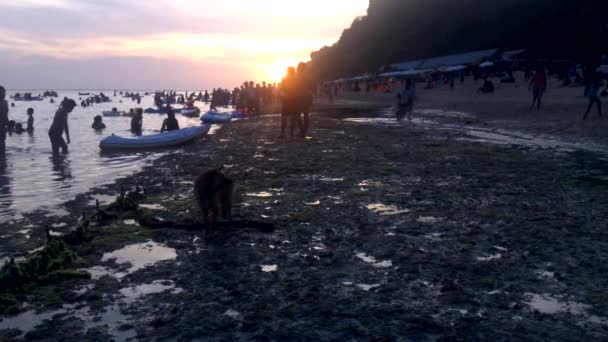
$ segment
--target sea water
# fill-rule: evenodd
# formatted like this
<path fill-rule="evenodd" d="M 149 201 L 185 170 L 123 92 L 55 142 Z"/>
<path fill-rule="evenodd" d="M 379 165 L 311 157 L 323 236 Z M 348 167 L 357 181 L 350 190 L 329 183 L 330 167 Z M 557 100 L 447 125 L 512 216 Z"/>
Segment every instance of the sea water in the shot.
<path fill-rule="evenodd" d="M 79 96 L 77 92 L 60 92 L 53 105 L 48 97 L 42 101 L 26 102 L 16 102 L 8 97 L 16 93 L 8 91 L 7 98 L 9 105 L 9 119 L 21 123 L 26 127 L 27 117 L 26 112 L 31 106 L 35 111 L 35 133 L 8 136 L 6 141 L 7 147 L 6 161 L 0 161 L 0 224 L 19 217 L 23 214 L 40 209 L 52 212 L 60 209 L 61 204 L 94 187 L 112 183 L 115 179 L 134 174 L 155 159 L 172 151 L 165 150 L 133 153 L 101 153 L 99 142 L 107 136 L 114 134 L 130 138 L 130 117 L 104 117 L 103 120 L 107 127 L 103 132 L 95 132 L 91 127 L 94 117 L 115 107 L 120 111 L 127 111 L 131 108 L 144 108 L 153 107 L 153 95 L 143 97 L 140 105 L 130 99 L 110 91 L 103 92 L 114 102 L 98 104 L 85 108 L 78 106 L 69 116 L 69 125 L 71 140 L 68 155 L 52 156 L 48 133 L 48 129 L 63 97 L 74 99 L 79 105 L 87 96 Z M 143 135 L 157 134 L 166 116 L 157 114 L 144 114 L 143 123 Z M 177 118 L 182 128 L 201 124 L 200 120 L 186 117 L 178 114 Z M 209 109 L 203 102 L 195 104 L 204 112 Z M 100 91 L 91 91 L 92 95 Z M 173 108 L 182 108 L 179 104 Z M 32 92 L 35 97 L 39 92 Z"/>

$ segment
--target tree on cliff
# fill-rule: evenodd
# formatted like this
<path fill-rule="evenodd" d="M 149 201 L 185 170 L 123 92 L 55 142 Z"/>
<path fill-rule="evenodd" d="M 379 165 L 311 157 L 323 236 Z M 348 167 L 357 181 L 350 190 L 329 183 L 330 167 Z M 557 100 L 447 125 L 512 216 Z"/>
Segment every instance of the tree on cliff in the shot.
<path fill-rule="evenodd" d="M 601 52 L 605 53 L 608 43 L 606 31 L 608 26 L 608 1 L 603 0 L 392 0 L 371 0 L 367 15 L 355 19 L 350 28 L 346 29 L 337 43 L 330 47 L 325 47 L 311 54 L 310 70 L 317 79 L 329 79 L 375 71 L 385 64 L 475 50 L 497 48 L 528 48 L 534 54 L 540 57 L 546 56 L 572 59 L 581 63 L 592 64 L 597 62 Z"/>

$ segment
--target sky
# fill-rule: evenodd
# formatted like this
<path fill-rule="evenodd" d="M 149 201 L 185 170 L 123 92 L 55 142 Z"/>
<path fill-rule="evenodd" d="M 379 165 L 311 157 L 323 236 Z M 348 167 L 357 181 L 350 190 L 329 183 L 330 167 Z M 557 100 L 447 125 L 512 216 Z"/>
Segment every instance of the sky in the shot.
<path fill-rule="evenodd" d="M 347 28 L 357 16 L 365 15 L 369 0 L 23 0 L 0 0 L 0 84 L 9 89 L 202 89 L 217 87 L 234 87 L 246 80 L 277 82 L 287 67 L 308 60 L 311 52 L 338 40 L 343 29 Z"/>

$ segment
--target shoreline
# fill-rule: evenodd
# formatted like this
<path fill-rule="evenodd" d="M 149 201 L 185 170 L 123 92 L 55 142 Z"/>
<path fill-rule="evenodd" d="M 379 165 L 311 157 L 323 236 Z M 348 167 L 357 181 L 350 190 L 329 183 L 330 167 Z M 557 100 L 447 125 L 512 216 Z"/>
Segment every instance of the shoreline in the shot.
<path fill-rule="evenodd" d="M 605 302 L 601 298 L 603 285 L 608 284 L 601 262 L 606 245 L 602 225 L 608 219 L 602 210 L 608 202 L 603 187 L 585 181 L 597 170 L 608 172 L 605 162 L 590 165 L 571 153 L 548 153 L 519 147 L 491 145 L 458 140 L 461 134 L 416 126 L 357 123 L 342 119 L 374 117 L 382 110 L 371 107 L 353 109 L 338 104 L 335 110 L 319 109 L 312 117 L 312 140 L 278 140 L 278 117 L 268 116 L 233 123 L 174 154 L 161 157 L 135 175 L 80 195 L 68 203 L 70 223 L 55 230 L 65 233 L 76 224 L 82 210 L 92 211 L 88 198 L 93 194 L 117 195 L 122 188 L 144 187 L 147 195 L 140 213 L 129 212 L 94 229 L 95 240 L 77 248 L 82 268 L 103 267 L 110 274 L 91 280 L 71 280 L 34 290 L 28 297 L 30 309 L 59 310 L 65 304 L 75 306 L 29 333 L 28 337 L 43 336 L 52 329 L 56 336 L 105 339 L 129 336 L 144 339 L 178 337 L 182 338 L 275 339 L 309 338 L 322 340 L 341 339 L 464 337 L 475 331 L 482 339 L 535 337 L 561 340 L 570 337 L 600 338 L 606 334 Z M 152 216 L 175 222 L 187 222 L 197 217 L 191 196 L 193 172 L 222 165 L 235 181 L 240 200 L 235 209 L 235 219 L 272 223 L 276 230 L 271 233 L 248 229 L 219 231 L 207 238 L 202 232 L 173 229 L 149 229 L 133 223 L 137 216 Z M 127 265 L 104 259 L 105 254 L 151 240 L 175 251 L 176 259 L 168 259 L 130 273 Z M 72 313 L 87 307 L 87 318 L 113 310 L 122 316 L 106 329 L 73 323 Z M 164 280 L 164 290 L 126 300 L 122 292 L 127 289 Z M 32 227 L 28 249 L 37 248 L 44 239 L 44 227 Z M 60 218 L 46 220 L 40 212 L 15 225 L 26 225 L 40 219 L 40 225 L 66 222 Z M 0 331 L 0 338 L 15 339 L 16 332 Z"/>

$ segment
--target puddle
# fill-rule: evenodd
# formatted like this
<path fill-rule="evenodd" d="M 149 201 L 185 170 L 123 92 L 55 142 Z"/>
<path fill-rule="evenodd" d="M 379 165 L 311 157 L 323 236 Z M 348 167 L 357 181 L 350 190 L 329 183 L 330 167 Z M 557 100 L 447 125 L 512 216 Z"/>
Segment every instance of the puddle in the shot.
<path fill-rule="evenodd" d="M 257 193 L 248 193 L 245 195 L 249 197 L 266 198 L 273 197 L 273 194 L 268 192 L 261 192 Z"/>
<path fill-rule="evenodd" d="M 576 315 L 584 315 L 590 309 L 589 305 L 584 304 L 572 301 L 561 301 L 558 299 L 547 294 L 540 294 L 526 293 L 525 296 L 529 297 L 529 301 L 524 302 L 534 309 L 542 313 L 547 314 L 568 313 Z"/>
<path fill-rule="evenodd" d="M 116 201 L 117 196 L 107 195 L 98 194 L 96 195 L 92 195 L 91 198 L 92 198 L 89 203 L 90 205 L 94 206 L 96 205 L 96 201 L 100 201 L 99 202 L 101 206 L 105 206 L 111 204 Z"/>
<path fill-rule="evenodd" d="M 328 178 L 324 177 L 319 179 L 322 181 L 325 182 L 344 182 L 345 179 L 343 178 Z"/>
<path fill-rule="evenodd" d="M 442 219 L 431 216 L 422 216 L 417 218 L 417 222 L 419 223 L 426 224 L 435 224 L 441 221 L 442 221 Z"/>
<path fill-rule="evenodd" d="M 240 312 L 230 309 L 223 314 L 223 315 L 236 320 L 240 319 L 241 315 L 242 316 Z"/>
<path fill-rule="evenodd" d="M 503 257 L 502 254 L 498 253 L 498 254 L 491 255 L 486 257 L 477 257 L 476 260 L 479 261 L 487 262 L 500 259 Z"/>
<path fill-rule="evenodd" d="M 175 249 L 167 247 L 164 245 L 156 243 L 152 241 L 147 241 L 149 242 L 127 246 L 122 249 L 109 253 L 103 254 L 102 261 L 114 260 L 118 264 L 130 264 L 131 266 L 126 273 L 116 273 L 116 278 L 121 278 L 136 271 L 153 265 L 161 261 L 172 260 L 176 259 L 177 255 Z"/>
<path fill-rule="evenodd" d="M 25 229 L 17 232 L 17 234 L 22 234 L 25 239 L 29 239 L 31 238 L 31 234 L 29 234 L 33 231 L 30 229 Z"/>
<path fill-rule="evenodd" d="M 13 317 L 5 318 L 0 322 L 0 330 L 11 329 L 17 329 L 25 333 L 32 331 L 34 328 L 42 323 L 46 320 L 51 320 L 55 316 L 67 313 L 67 311 L 63 310 L 56 311 L 52 312 L 38 314 L 32 310 L 21 313 L 17 316 Z"/>
<path fill-rule="evenodd" d="M 381 262 L 377 262 L 376 258 L 375 258 L 364 253 L 358 253 L 357 252 L 356 257 L 366 263 L 371 265 L 376 268 L 389 268 L 393 266 L 392 261 L 390 260 L 386 260 Z"/>
<path fill-rule="evenodd" d="M 118 291 L 126 298 L 130 300 L 134 300 L 147 295 L 153 294 L 157 294 L 165 292 L 170 290 L 170 294 L 180 294 L 184 290 L 176 287 L 173 281 L 165 280 L 158 280 L 148 284 L 144 284 L 132 287 L 124 288 Z"/>
<path fill-rule="evenodd" d="M 276 272 L 278 269 L 278 265 L 262 265 L 260 267 L 262 271 L 262 272 L 267 273 Z"/>
<path fill-rule="evenodd" d="M 116 273 L 111 270 L 105 267 L 101 266 L 95 266 L 84 270 L 90 273 L 93 280 L 98 280 L 103 277 L 106 276 L 116 277 Z"/>
<path fill-rule="evenodd" d="M 356 284 L 356 288 L 357 287 L 364 291 L 368 292 L 373 289 L 378 288 L 382 285 L 379 284 Z"/>
<path fill-rule="evenodd" d="M 128 219 L 123 221 L 123 223 L 126 225 L 137 226 L 139 225 L 136 220 L 132 219 Z"/>
<path fill-rule="evenodd" d="M 156 211 L 163 210 L 167 209 L 165 207 L 159 204 L 140 204 L 139 206 L 142 208 L 150 210 L 154 210 Z"/>
<path fill-rule="evenodd" d="M 49 235 L 55 237 L 59 237 L 64 235 L 63 233 L 50 230 L 49 233 Z"/>
<path fill-rule="evenodd" d="M 379 203 L 375 203 L 377 204 L 370 204 L 366 206 L 367 209 L 371 211 L 375 214 L 379 214 L 381 216 L 391 216 L 409 213 L 412 212 L 408 209 L 400 209 L 395 206 L 390 205 L 386 205 Z"/>
<path fill-rule="evenodd" d="M 52 228 L 60 228 L 67 227 L 68 225 L 67 223 L 63 222 L 62 223 L 58 223 L 54 224 L 51 225 Z"/>
<path fill-rule="evenodd" d="M 313 206 L 318 206 L 322 203 L 318 200 L 314 202 L 305 202 L 306 205 Z"/>

